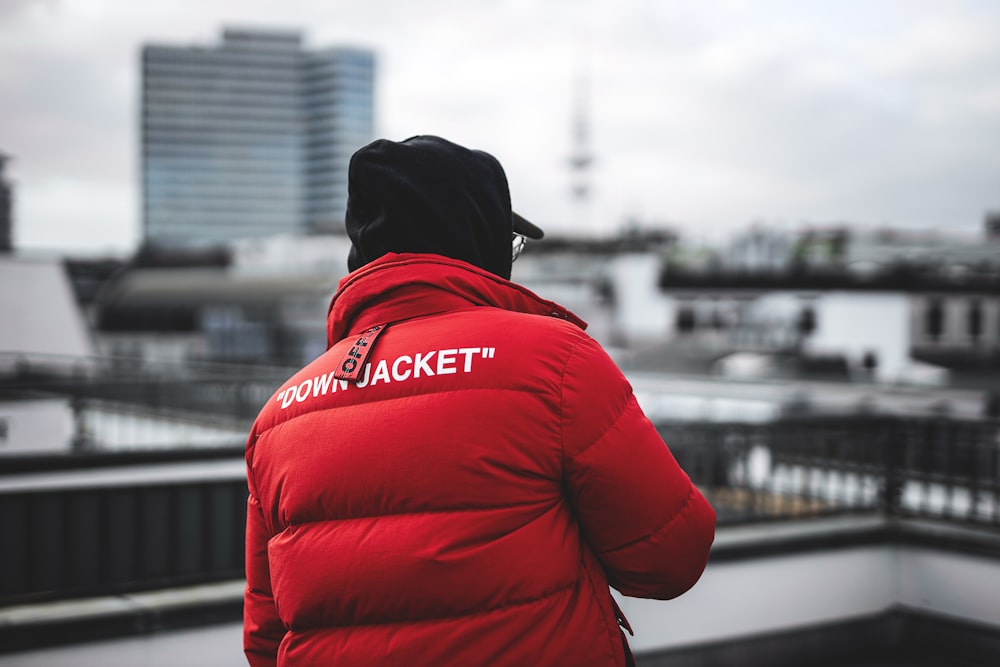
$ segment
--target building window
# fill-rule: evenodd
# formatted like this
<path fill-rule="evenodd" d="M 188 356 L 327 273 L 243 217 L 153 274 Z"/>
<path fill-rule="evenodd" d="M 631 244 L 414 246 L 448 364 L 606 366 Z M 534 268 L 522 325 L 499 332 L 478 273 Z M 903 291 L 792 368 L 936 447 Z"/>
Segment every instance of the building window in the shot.
<path fill-rule="evenodd" d="M 678 309 L 676 319 L 676 328 L 679 333 L 691 333 L 695 328 L 695 316 L 694 309 L 689 305 L 683 305 Z"/>
<path fill-rule="evenodd" d="M 980 300 L 976 299 L 970 301 L 968 311 L 968 332 L 971 339 L 975 342 L 980 338 L 983 332 L 983 315 L 982 304 Z"/>
<path fill-rule="evenodd" d="M 940 338 L 943 332 L 944 316 L 943 304 L 941 299 L 934 298 L 928 301 L 926 310 L 925 321 L 925 331 L 928 337 L 935 341 Z"/>
<path fill-rule="evenodd" d="M 799 335 L 804 338 L 812 334 L 815 330 L 817 326 L 817 319 L 815 309 L 811 306 L 805 306 L 800 312 L 796 323 L 796 327 Z"/>
<path fill-rule="evenodd" d="M 867 375 L 873 375 L 878 366 L 878 356 L 876 352 L 868 349 L 864 354 L 861 361 L 861 365 Z"/>

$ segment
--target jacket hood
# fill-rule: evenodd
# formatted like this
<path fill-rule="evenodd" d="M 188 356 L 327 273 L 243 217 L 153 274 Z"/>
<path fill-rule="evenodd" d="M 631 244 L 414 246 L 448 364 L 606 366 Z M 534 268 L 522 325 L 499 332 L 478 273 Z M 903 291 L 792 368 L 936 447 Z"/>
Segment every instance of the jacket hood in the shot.
<path fill-rule="evenodd" d="M 353 271 L 389 252 L 433 253 L 465 261 L 504 278 L 511 276 L 511 244 L 513 225 L 509 186 L 503 169 L 494 156 L 482 151 L 468 149 L 436 136 L 416 136 L 401 142 L 380 139 L 360 149 L 352 156 L 349 167 L 346 230 L 353 244 L 348 260 L 349 269 Z"/>
<path fill-rule="evenodd" d="M 512 311 L 561 318 L 585 330 L 587 324 L 567 309 L 554 302 L 543 299 L 526 288 L 466 262 L 434 254 L 389 253 L 346 276 L 341 280 L 329 307 L 327 327 L 328 348 L 350 333 L 363 330 L 371 326 L 465 307 L 488 306 Z"/>

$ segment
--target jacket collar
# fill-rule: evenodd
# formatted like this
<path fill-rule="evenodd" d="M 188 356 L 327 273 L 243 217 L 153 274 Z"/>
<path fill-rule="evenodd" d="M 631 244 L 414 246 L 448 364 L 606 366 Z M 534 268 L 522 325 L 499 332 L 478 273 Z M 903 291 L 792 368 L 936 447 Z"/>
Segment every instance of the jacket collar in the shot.
<path fill-rule="evenodd" d="M 362 331 L 372 326 L 444 312 L 487 306 L 518 312 L 557 317 L 585 329 L 586 323 L 570 311 L 551 301 L 543 299 L 524 287 L 465 262 L 433 254 L 389 253 L 349 274 L 341 280 L 329 308 L 327 325 L 328 347 L 350 334 Z"/>

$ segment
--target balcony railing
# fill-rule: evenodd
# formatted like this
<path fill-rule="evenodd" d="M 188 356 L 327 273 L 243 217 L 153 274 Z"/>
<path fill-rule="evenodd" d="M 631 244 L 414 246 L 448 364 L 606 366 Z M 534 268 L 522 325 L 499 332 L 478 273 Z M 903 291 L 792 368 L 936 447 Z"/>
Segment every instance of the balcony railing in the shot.
<path fill-rule="evenodd" d="M 0 398 L 47 397 L 70 402 L 73 445 L 58 453 L 0 456 L 0 606 L 26 601 L 133 591 L 242 577 L 246 489 L 240 435 L 262 402 L 286 376 L 284 370 L 225 367 L 136 369 L 98 363 L 60 368 L 16 361 L 0 365 Z M 767 423 L 662 423 L 657 427 L 680 463 L 714 504 L 722 525 L 852 513 L 947 520 L 995 533 L 1000 531 L 1000 421 L 935 418 L 870 417 L 790 419 Z M 162 420 L 203 420 L 207 414 L 230 430 L 224 437 L 169 446 L 158 440 L 155 448 L 128 441 L 131 426 L 150 415 Z M 86 417 L 96 411 L 118 440 L 104 435 Z"/>
<path fill-rule="evenodd" d="M 248 425 L 271 394 L 295 369 L 291 368 L 205 362 L 161 363 L 129 358 L 81 358 L 37 355 L 19 355 L 0 352 L 0 397 L 21 398 L 36 396 L 56 396 L 78 399 L 101 399 L 157 410 L 206 414 L 231 421 L 238 420 Z"/>
<path fill-rule="evenodd" d="M 1000 529 L 1000 421 L 923 418 L 911 419 L 877 416 L 865 417 L 786 420 L 761 424 L 664 424 L 658 429 L 684 468 L 706 492 L 719 512 L 720 524 L 874 511 L 889 515 L 942 519 Z"/>
<path fill-rule="evenodd" d="M 0 606 L 12 603 L 93 595 L 105 595 L 234 579 L 243 576 L 243 534 L 247 493 L 242 459 L 229 450 L 223 458 L 213 460 L 203 455 L 187 462 L 140 463 L 141 457 L 116 455 L 113 466 L 42 473 L 38 472 L 0 476 L 0 528 L 5 536 L 0 545 Z M 77 456 L 55 458 L 53 467 L 80 460 Z"/>

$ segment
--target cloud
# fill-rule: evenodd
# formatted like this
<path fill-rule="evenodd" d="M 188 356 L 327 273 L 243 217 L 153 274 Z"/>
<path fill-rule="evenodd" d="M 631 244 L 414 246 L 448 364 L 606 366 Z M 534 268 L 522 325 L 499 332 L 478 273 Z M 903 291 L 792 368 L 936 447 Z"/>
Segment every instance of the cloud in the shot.
<path fill-rule="evenodd" d="M 0 6 L 0 21 L 7 21 L 16 19 L 28 12 L 38 7 L 50 9 L 54 8 L 59 4 L 59 0 L 5 0 Z"/>
<path fill-rule="evenodd" d="M 707 218 L 718 225 L 737 226 L 756 216 L 801 220 L 852 219 L 860 223 L 941 224 L 974 228 L 992 201 L 988 180 L 997 178 L 997 158 L 986 154 L 981 147 L 997 145 L 998 119 L 980 111 L 991 108 L 997 96 L 982 92 L 996 86 L 997 52 L 987 36 L 995 33 L 996 13 L 987 21 L 976 15 L 951 16 L 945 28 L 929 17 L 875 22 L 859 31 L 792 13 L 772 15 L 773 22 L 760 25 L 753 22 L 696 35 L 671 62 L 645 61 L 645 47 L 629 62 L 627 46 L 619 52 L 613 69 L 630 75 L 613 81 L 612 99 L 639 99 L 630 89 L 644 86 L 659 89 L 648 105 L 618 104 L 608 107 L 597 125 L 614 134 L 606 143 L 616 154 L 614 170 L 634 177 L 619 188 L 631 199 L 650 202 L 661 218 L 693 221 L 690 227 Z M 664 175 L 663 197 L 651 196 L 654 185 L 644 170 Z M 862 24 L 862 15 L 845 12 L 837 21 Z M 715 199 L 705 187 L 715 181 Z M 953 196 L 931 194 L 951 188 Z"/>
<path fill-rule="evenodd" d="M 756 218 L 791 221 L 849 219 L 864 223 L 977 228 L 984 210 L 999 207 L 1000 72 L 1000 6 L 990 2 L 943 3 L 915 0 L 825 2 L 774 0 L 691 3 L 648 0 L 532 1 L 430 0 L 420 3 L 386 0 L 355 3 L 308 0 L 202 0 L 198 3 L 139 3 L 122 0 L 7 1 L 0 4 L 0 59 L 19 66 L 0 68 L 0 150 L 13 153 L 19 200 L 18 237 L 41 242 L 56 236 L 28 230 L 77 229 L 73 210 L 49 197 L 77 202 L 110 244 L 134 243 L 137 226 L 138 54 L 142 43 L 212 44 L 226 24 L 302 29 L 308 47 L 350 44 L 373 47 L 378 53 L 378 133 L 398 139 L 429 131 L 493 152 L 505 164 L 517 207 L 549 227 L 611 231 L 630 215 L 675 223 L 683 229 L 732 229 Z M 575 81 L 582 71 L 589 81 L 588 117 L 594 161 L 592 209 L 584 221 L 569 196 Z"/>

